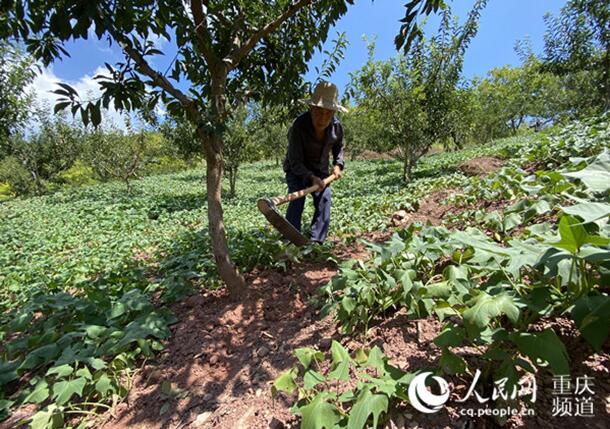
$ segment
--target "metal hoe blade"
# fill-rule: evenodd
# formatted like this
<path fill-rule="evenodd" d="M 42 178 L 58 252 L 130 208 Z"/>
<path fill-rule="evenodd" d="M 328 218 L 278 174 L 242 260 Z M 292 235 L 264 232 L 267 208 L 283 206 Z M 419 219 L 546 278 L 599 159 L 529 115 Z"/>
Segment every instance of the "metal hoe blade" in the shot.
<path fill-rule="evenodd" d="M 310 242 L 305 236 L 304 236 L 280 214 L 272 200 L 268 198 L 262 198 L 257 201 L 258 209 L 266 218 L 273 227 L 284 237 L 297 246 L 302 246 Z"/>

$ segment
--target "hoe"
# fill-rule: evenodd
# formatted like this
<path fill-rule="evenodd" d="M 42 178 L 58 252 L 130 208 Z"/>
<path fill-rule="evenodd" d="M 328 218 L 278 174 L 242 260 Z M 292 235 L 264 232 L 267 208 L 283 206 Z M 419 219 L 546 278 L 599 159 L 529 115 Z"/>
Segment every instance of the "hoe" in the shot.
<path fill-rule="evenodd" d="M 313 185 L 305 189 L 282 196 L 271 198 L 260 198 L 257 203 L 258 208 L 264 215 L 274 228 L 280 232 L 284 237 L 297 246 L 303 246 L 310 241 L 303 235 L 278 212 L 277 206 L 303 197 L 318 190 L 317 185 Z M 323 180 L 324 183 L 327 187 L 332 181 L 336 179 L 336 176 L 332 174 Z"/>

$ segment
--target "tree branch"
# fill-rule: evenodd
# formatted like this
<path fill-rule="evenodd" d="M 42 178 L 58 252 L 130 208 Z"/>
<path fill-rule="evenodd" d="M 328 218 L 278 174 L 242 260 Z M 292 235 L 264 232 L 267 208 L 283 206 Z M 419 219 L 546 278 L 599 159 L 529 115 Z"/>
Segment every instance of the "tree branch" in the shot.
<path fill-rule="evenodd" d="M 205 6 L 207 11 L 207 0 L 191 0 L 191 10 L 195 25 L 195 30 L 199 43 L 198 45 L 203 56 L 211 68 L 215 68 L 220 61 L 214 52 L 212 46 L 211 36 L 208 30 L 206 19 L 206 13 L 203 8 Z"/>
<path fill-rule="evenodd" d="M 227 62 L 230 68 L 234 68 L 252 49 L 260 40 L 278 28 L 287 20 L 296 14 L 301 9 L 311 4 L 317 0 L 298 0 L 291 4 L 287 10 L 255 33 L 242 45 L 233 51 L 231 53 L 224 61 Z"/>
<path fill-rule="evenodd" d="M 154 85 L 165 91 L 179 101 L 185 106 L 193 105 L 193 101 L 181 91 L 172 85 L 170 81 L 163 75 L 152 68 L 141 53 L 133 47 L 129 39 L 122 33 L 116 30 L 112 25 L 107 25 L 107 32 L 117 41 L 124 51 L 128 58 L 131 58 L 136 64 L 136 69 L 141 73 L 149 77 Z M 98 13 L 102 19 L 108 21 L 108 17 L 102 9 L 98 9 Z"/>

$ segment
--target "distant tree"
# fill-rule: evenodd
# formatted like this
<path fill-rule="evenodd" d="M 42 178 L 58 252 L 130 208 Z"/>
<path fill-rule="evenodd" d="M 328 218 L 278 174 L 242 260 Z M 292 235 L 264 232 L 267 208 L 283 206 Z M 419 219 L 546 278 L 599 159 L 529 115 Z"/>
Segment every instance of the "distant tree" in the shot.
<path fill-rule="evenodd" d="M 9 145 L 9 138 L 22 130 L 27 118 L 32 112 L 33 94 L 26 92 L 27 85 L 31 83 L 35 76 L 37 69 L 31 58 L 24 54 L 19 46 L 0 40 L 0 159 L 11 154 L 11 149 Z"/>
<path fill-rule="evenodd" d="M 446 150 L 451 150 L 462 149 L 467 142 L 474 140 L 476 127 L 476 120 L 479 107 L 476 99 L 476 95 L 473 87 L 465 82 L 461 82 L 451 94 L 451 104 L 452 108 L 448 112 L 446 121 L 449 132 L 447 137 L 443 143 Z"/>
<path fill-rule="evenodd" d="M 489 71 L 486 78 L 474 80 L 481 111 L 479 116 L 481 135 L 487 140 L 504 136 L 509 132 L 513 135 L 528 121 L 539 125 L 554 121 L 562 116 L 569 96 L 561 78 L 544 69 L 537 57 L 530 52 L 521 66 L 504 66 L 495 68 Z"/>
<path fill-rule="evenodd" d="M 48 105 L 33 105 L 31 116 L 33 128 L 27 136 L 20 132 L 10 136 L 7 145 L 11 152 L 5 159 L 5 170 L 0 173 L 0 180 L 9 183 L 14 191 L 19 194 L 26 194 L 34 192 L 40 194 L 46 191 L 47 183 L 57 180 L 59 174 L 72 166 L 82 150 L 82 140 L 83 130 L 74 124 L 69 123 L 64 116 L 50 116 Z"/>
<path fill-rule="evenodd" d="M 487 1 L 481 0 L 476 2 L 463 26 L 459 26 L 452 17 L 449 8 L 444 9 L 439 31 L 437 35 L 429 40 L 419 38 L 414 41 L 407 55 L 398 57 L 386 62 L 374 61 L 374 44 L 369 45 L 369 59 L 363 68 L 353 74 L 348 93 L 355 99 L 355 103 L 364 108 L 372 115 L 378 115 L 379 122 L 384 126 L 377 130 L 380 139 L 386 141 L 399 150 L 403 163 L 403 177 L 406 182 L 411 180 L 413 168 L 420 157 L 424 155 L 434 142 L 447 142 L 455 131 L 453 124 L 454 113 L 459 107 L 459 90 L 458 85 L 461 75 L 463 56 L 468 45 L 477 32 L 480 13 Z"/>
<path fill-rule="evenodd" d="M 278 167 L 285 154 L 287 143 L 287 134 L 291 118 L 294 116 L 289 108 L 279 105 L 264 106 L 259 103 L 253 103 L 251 114 L 253 118 L 251 122 L 254 139 L 256 143 L 256 159 L 273 159 Z"/>
<path fill-rule="evenodd" d="M 387 153 L 392 149 L 392 145 L 384 131 L 385 121 L 382 112 L 363 105 L 357 105 L 351 106 L 348 101 L 342 104 L 348 108 L 348 112 L 341 115 L 345 136 L 344 135 L 346 153 L 352 160 L 361 155 L 367 150 L 382 153 Z"/>
<path fill-rule="evenodd" d="M 182 115 L 177 114 L 175 115 L 169 115 L 163 122 L 159 123 L 157 130 L 162 134 L 166 141 L 175 147 L 176 151 L 176 155 L 185 161 L 190 162 L 202 153 L 201 142 L 197 135 L 196 128 L 189 120 Z"/>
<path fill-rule="evenodd" d="M 544 39 L 545 43 L 543 59 L 546 69 L 558 75 L 568 77 L 563 81 L 571 89 L 580 93 L 581 98 L 587 98 L 593 110 L 606 110 L 610 108 L 610 8 L 607 1 L 593 0 L 569 0 L 561 10 L 558 18 L 549 14 L 545 17 L 547 28 Z M 594 90 L 586 97 L 582 97 L 582 91 L 573 85 L 585 84 L 587 90 Z M 589 84 L 587 80 L 592 81 L 593 85 Z M 583 106 L 576 106 L 582 110 Z"/>
<path fill-rule="evenodd" d="M 94 172 L 97 178 L 103 181 L 107 181 L 115 179 L 124 182 L 129 193 L 132 191 L 132 181 L 140 177 L 141 172 L 150 160 L 147 156 L 144 131 L 133 133 L 125 133 L 121 130 L 115 129 L 103 129 L 99 127 L 89 133 L 87 137 L 87 146 L 83 156 L 85 162 Z"/>
<path fill-rule="evenodd" d="M 224 137 L 225 144 L 223 148 L 223 168 L 229 181 L 230 188 L 229 193 L 230 198 L 236 196 L 236 182 L 239 168 L 244 162 L 253 161 L 257 158 L 255 146 L 256 142 L 254 134 L 254 125 L 250 107 L 244 105 L 237 109 L 235 113 L 229 121 L 227 127 Z"/>

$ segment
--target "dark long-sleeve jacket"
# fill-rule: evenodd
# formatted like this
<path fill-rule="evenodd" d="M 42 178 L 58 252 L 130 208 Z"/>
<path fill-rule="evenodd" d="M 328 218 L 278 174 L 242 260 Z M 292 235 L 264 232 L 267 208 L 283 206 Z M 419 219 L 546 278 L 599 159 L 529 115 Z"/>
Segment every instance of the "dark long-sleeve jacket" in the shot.
<path fill-rule="evenodd" d="M 339 165 L 343 170 L 344 166 L 343 131 L 342 125 L 335 117 L 325 131 L 325 139 L 321 142 L 317 141 L 309 110 L 296 118 L 288 132 L 288 150 L 283 165 L 284 172 L 289 172 L 304 179 L 308 179 L 313 175 L 319 176 L 329 176 L 329 157 L 332 152 L 333 165 Z"/>

